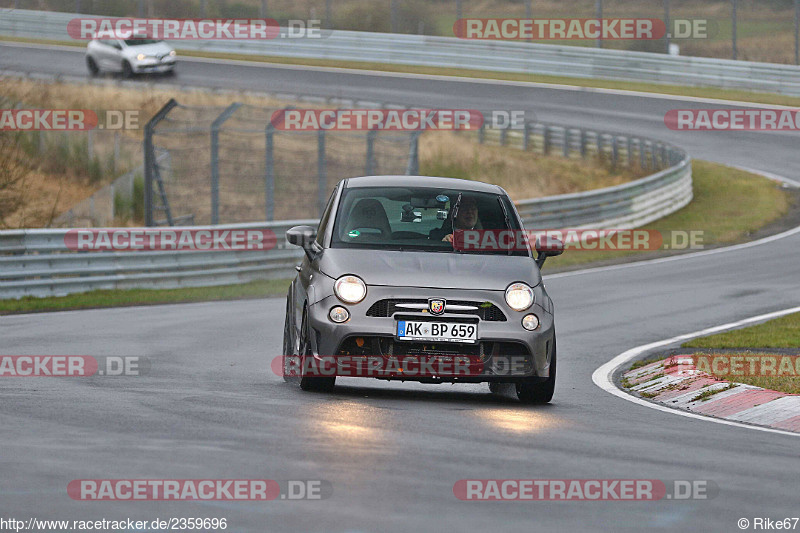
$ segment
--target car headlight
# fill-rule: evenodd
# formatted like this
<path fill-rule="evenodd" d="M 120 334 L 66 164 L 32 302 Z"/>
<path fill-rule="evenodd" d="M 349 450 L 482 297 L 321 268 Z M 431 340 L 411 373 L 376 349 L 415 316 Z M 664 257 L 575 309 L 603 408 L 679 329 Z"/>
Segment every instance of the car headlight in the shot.
<path fill-rule="evenodd" d="M 142 53 L 141 53 L 136 56 L 137 60 L 141 61 L 145 59 L 146 57 L 146 55 Z"/>
<path fill-rule="evenodd" d="M 539 318 L 534 314 L 529 314 L 522 318 L 522 326 L 527 330 L 531 331 L 535 330 L 539 327 L 540 323 Z"/>
<path fill-rule="evenodd" d="M 339 306 L 334 306 L 329 312 L 329 317 L 333 322 L 338 323 L 343 323 L 350 319 L 350 315 L 346 308 Z"/>
<path fill-rule="evenodd" d="M 523 311 L 529 308 L 533 304 L 534 298 L 533 291 L 531 287 L 524 283 L 513 283 L 506 289 L 505 298 L 508 305 L 515 311 Z"/>
<path fill-rule="evenodd" d="M 169 56 L 174 57 L 176 56 L 176 52 L 175 50 L 171 50 L 169 53 Z"/>
<path fill-rule="evenodd" d="M 360 302 L 365 298 L 367 290 L 364 281 L 358 277 L 353 275 L 346 275 L 337 279 L 334 284 L 334 292 L 339 299 L 345 303 L 354 304 Z"/>

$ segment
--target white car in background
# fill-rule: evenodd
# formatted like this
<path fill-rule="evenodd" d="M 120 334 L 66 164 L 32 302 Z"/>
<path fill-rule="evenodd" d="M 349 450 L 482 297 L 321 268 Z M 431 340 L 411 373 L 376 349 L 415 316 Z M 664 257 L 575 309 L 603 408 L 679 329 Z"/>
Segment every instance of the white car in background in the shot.
<path fill-rule="evenodd" d="M 125 77 L 140 73 L 160 73 L 173 74 L 176 64 L 176 51 L 164 41 L 141 37 L 127 39 L 95 39 L 89 42 L 87 47 L 86 58 L 87 67 L 91 75 L 96 75 L 102 71 L 113 72 L 120 72 Z"/>

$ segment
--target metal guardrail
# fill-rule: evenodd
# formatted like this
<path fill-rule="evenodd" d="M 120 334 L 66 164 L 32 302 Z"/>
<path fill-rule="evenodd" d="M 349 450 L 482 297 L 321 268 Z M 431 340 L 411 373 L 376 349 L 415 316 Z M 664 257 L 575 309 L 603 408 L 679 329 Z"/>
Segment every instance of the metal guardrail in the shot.
<path fill-rule="evenodd" d="M 234 284 L 259 279 L 286 278 L 302 255 L 302 250 L 286 243 L 285 231 L 294 225 L 317 224 L 317 220 L 288 220 L 280 222 L 213 226 L 217 229 L 270 229 L 276 234 L 277 247 L 266 251 L 192 251 L 170 252 L 157 251 L 75 252 L 68 249 L 65 243 L 66 229 L 39 229 L 0 231 L 0 299 L 30 296 L 55 296 L 98 289 L 170 288 Z M 204 228 L 192 225 L 192 231 Z"/>
<path fill-rule="evenodd" d="M 563 76 L 726 88 L 768 92 L 800 97 L 800 66 L 693 57 L 675 56 L 653 53 L 517 42 L 465 40 L 447 37 L 343 31 L 335 30 L 318 39 L 275 39 L 268 41 L 202 40 L 175 43 L 178 49 L 252 55 L 260 55 L 444 67 Z M 0 35 L 65 41 L 72 40 L 67 32 L 67 24 L 75 15 L 67 13 L 21 10 L 0 9 Z"/>

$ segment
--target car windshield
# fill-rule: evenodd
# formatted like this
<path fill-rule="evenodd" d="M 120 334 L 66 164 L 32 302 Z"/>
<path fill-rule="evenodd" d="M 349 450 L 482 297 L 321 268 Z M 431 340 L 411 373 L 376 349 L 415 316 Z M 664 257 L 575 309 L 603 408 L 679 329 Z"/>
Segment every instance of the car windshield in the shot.
<path fill-rule="evenodd" d="M 153 44 L 163 42 L 158 40 L 145 38 L 137 38 L 135 39 L 129 39 L 125 40 L 126 46 L 137 46 Z"/>
<path fill-rule="evenodd" d="M 429 251 L 436 252 L 494 254 L 526 256 L 530 253 L 524 246 L 510 250 L 493 246 L 463 246 L 466 233 L 473 242 L 481 242 L 484 235 L 495 243 L 498 232 L 521 229 L 512 205 L 505 195 L 453 189 L 402 187 L 364 187 L 344 189 L 335 220 L 331 242 L 331 248 L 344 248 Z"/>

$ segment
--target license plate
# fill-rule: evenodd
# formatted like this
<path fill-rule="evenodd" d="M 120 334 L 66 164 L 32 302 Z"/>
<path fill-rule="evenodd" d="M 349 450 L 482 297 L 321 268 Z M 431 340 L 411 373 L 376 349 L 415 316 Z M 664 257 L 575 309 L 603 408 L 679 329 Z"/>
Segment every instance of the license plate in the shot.
<path fill-rule="evenodd" d="M 397 323 L 397 336 L 398 340 L 421 341 L 473 343 L 477 341 L 477 324 L 467 323 L 439 322 L 399 320 Z"/>

